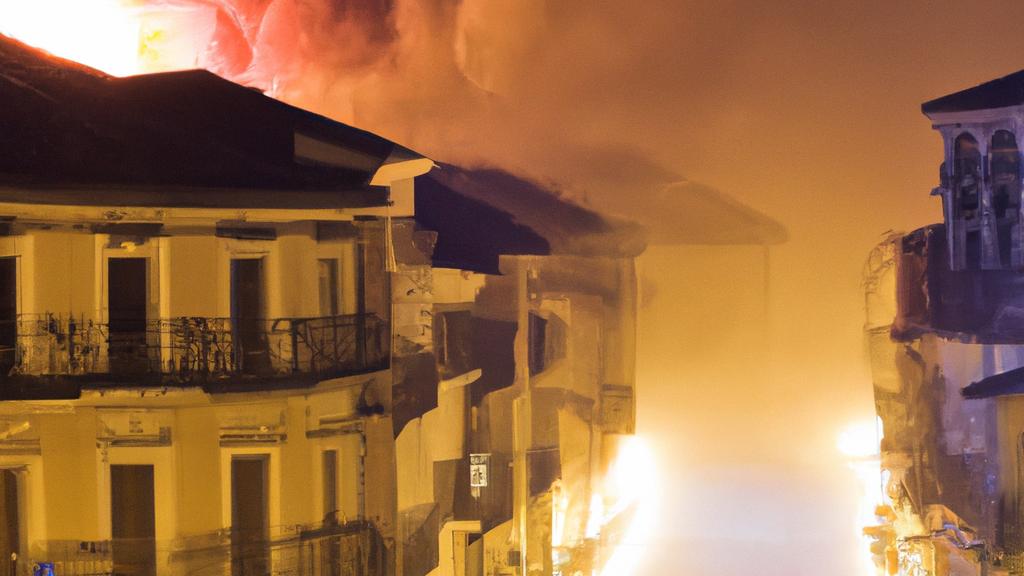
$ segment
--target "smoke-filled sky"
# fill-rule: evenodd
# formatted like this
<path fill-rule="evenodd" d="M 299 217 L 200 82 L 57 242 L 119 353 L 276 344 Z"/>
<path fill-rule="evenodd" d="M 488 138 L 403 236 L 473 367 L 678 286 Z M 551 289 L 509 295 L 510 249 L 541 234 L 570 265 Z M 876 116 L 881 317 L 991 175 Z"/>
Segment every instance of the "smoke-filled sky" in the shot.
<path fill-rule="evenodd" d="M 565 188 L 565 192 L 599 210 L 627 215 L 650 227 L 655 247 L 641 261 L 644 289 L 638 393 L 641 432 L 654 438 L 668 494 L 648 574 L 855 574 L 854 484 L 835 451 L 835 436 L 849 423 L 874 417 L 861 332 L 863 322 L 862 265 L 871 247 L 890 229 L 908 229 L 940 219 L 939 201 L 929 197 L 942 158 L 940 141 L 918 109 L 922 101 L 1024 68 L 1024 2 L 797 1 L 400 0 L 161 0 L 164 6 L 221 6 L 220 22 L 209 29 L 220 50 L 204 64 L 273 90 L 282 98 L 392 138 L 441 161 L 498 165 Z M 712 216 L 737 202 L 750 207 L 738 221 Z M 778 243 L 768 249 L 721 247 L 760 239 Z M 697 248 L 677 245 L 705 239 L 719 247 Z"/>

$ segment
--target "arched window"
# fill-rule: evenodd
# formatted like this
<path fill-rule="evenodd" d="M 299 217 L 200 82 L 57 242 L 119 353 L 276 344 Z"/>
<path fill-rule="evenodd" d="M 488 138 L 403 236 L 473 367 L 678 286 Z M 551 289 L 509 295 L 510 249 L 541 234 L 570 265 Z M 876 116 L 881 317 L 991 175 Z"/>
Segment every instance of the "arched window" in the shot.
<path fill-rule="evenodd" d="M 953 182 L 956 201 L 955 206 L 955 216 L 967 220 L 973 220 L 979 216 L 980 201 L 981 159 L 977 140 L 970 133 L 963 133 L 956 138 L 954 148 L 954 167 Z"/>
<path fill-rule="evenodd" d="M 1005 130 L 999 130 L 992 136 L 990 158 L 993 209 L 997 219 L 1014 218 L 1020 203 L 1020 157 L 1014 134 Z"/>

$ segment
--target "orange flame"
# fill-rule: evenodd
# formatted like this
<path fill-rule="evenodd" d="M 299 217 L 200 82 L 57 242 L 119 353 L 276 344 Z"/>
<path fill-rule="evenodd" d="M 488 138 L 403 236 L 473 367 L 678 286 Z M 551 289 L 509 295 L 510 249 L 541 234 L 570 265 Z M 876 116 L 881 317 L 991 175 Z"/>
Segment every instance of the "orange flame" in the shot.
<path fill-rule="evenodd" d="M 657 479 L 658 475 L 653 453 L 645 440 L 632 435 L 623 439 L 619 453 L 605 481 L 605 495 L 612 503 L 606 509 L 599 500 L 597 509 L 592 511 L 604 516 L 601 524 L 607 524 L 628 508 L 635 507 L 635 512 L 621 541 L 615 543 L 610 555 L 600 572 L 600 576 L 632 576 L 638 574 L 642 559 L 646 553 L 656 522 L 656 511 L 661 499 Z"/>
<path fill-rule="evenodd" d="M 140 72 L 141 18 L 135 2 L 128 0 L 32 0 L 30 1 L 0 3 L 0 32 L 64 58 L 70 59 L 115 75 L 128 75 Z"/>
<path fill-rule="evenodd" d="M 837 445 L 840 452 L 848 458 L 848 465 L 856 477 L 860 488 L 858 512 L 855 533 L 859 540 L 860 548 L 858 572 L 866 576 L 875 576 L 880 573 L 880 568 L 875 564 L 869 540 L 861 531 L 865 528 L 877 524 L 875 513 L 876 508 L 885 503 L 883 497 L 881 464 L 879 450 L 882 428 L 880 418 L 874 422 L 868 421 L 851 424 L 838 436 Z"/>
<path fill-rule="evenodd" d="M 217 8 L 200 2 L 193 3 L 155 2 L 151 0 L 24 0 L 0 2 L 0 33 L 64 58 L 78 62 L 116 76 L 209 66 L 207 61 L 217 44 L 214 37 L 217 24 Z"/>

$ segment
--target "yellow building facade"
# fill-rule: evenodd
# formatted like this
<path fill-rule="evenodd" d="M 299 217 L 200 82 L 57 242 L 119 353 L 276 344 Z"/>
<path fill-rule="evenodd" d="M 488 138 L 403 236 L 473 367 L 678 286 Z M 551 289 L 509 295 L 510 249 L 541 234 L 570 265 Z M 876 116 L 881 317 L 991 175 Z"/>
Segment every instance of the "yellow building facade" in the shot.
<path fill-rule="evenodd" d="M 0 38 L 0 260 L 0 559 L 0 574 L 52 569 L 55 574 L 397 576 L 565 575 L 598 571 L 632 514 L 602 485 L 621 442 L 633 433 L 637 294 L 634 261 L 645 245 L 636 225 L 608 220 L 508 172 L 445 167 L 379 136 L 300 110 L 201 71 L 114 78 Z"/>

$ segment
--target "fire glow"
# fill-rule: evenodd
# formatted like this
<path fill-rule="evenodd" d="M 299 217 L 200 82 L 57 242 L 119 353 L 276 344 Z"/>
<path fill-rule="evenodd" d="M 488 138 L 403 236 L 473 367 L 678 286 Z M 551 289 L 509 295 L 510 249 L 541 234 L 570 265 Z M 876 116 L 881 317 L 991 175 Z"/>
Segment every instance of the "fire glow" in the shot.
<path fill-rule="evenodd" d="M 880 456 L 881 420 L 861 422 L 849 426 L 839 435 L 837 446 L 839 450 L 848 460 L 848 466 L 856 477 L 859 490 L 859 496 L 856 529 L 860 541 L 859 566 L 857 571 L 865 576 L 876 576 L 880 572 L 874 560 L 871 548 L 871 540 L 862 533 L 863 529 L 877 524 L 876 508 L 884 503 Z"/>
<path fill-rule="evenodd" d="M 119 76 L 136 74 L 142 71 L 140 53 L 142 46 L 142 13 L 136 3 L 125 0 L 34 0 L 30 2 L 0 2 L 0 32 L 51 53 Z"/>
<path fill-rule="evenodd" d="M 601 576 L 630 576 L 639 574 L 640 565 L 654 531 L 656 522 L 656 509 L 659 499 L 659 490 L 656 465 L 652 451 L 643 439 L 635 436 L 622 439 L 618 455 L 605 480 L 605 495 L 611 506 L 600 506 L 596 512 L 604 516 L 603 525 L 608 525 L 631 510 L 632 516 L 620 540 L 615 543 L 601 571 Z"/>
<path fill-rule="evenodd" d="M 32 0 L 34 1 L 0 3 L 0 33 L 17 39 L 29 45 L 115 76 L 123 76 L 183 69 L 206 68 L 228 78 L 243 73 L 250 62 L 238 54 L 251 55 L 252 49 L 238 22 L 226 16 L 223 31 L 218 28 L 218 18 L 224 13 L 217 6 L 199 1 L 179 0 Z M 234 41 L 233 50 L 224 46 L 218 31 Z"/>

